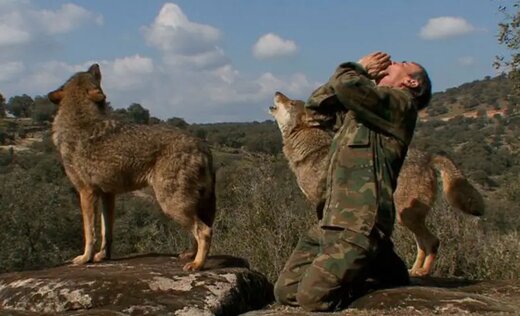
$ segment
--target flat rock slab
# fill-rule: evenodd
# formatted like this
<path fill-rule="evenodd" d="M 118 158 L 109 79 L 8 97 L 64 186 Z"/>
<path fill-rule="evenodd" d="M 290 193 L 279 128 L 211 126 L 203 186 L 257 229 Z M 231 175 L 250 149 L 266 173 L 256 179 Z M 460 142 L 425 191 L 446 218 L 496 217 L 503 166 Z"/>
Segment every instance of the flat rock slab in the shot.
<path fill-rule="evenodd" d="M 472 281 L 456 279 L 424 278 L 413 278 L 412 286 L 390 289 L 378 290 L 361 297 L 354 301 L 347 310 L 331 313 L 314 313 L 306 312 L 299 308 L 288 307 L 275 304 L 261 310 L 245 313 L 246 316 L 262 316 L 331 315 L 350 315 L 359 316 L 392 315 L 406 316 L 411 315 L 501 315 L 509 314 L 520 315 L 520 281 Z"/>
<path fill-rule="evenodd" d="M 42 270 L 0 274 L 0 315 L 39 315 L 63 313 L 69 315 L 137 315 L 155 314 L 166 315 L 235 315 L 263 307 L 272 301 L 272 286 L 264 276 L 249 269 L 246 260 L 225 256 L 214 256 L 209 258 L 203 271 L 189 272 L 182 271 L 183 262 L 179 261 L 176 256 L 156 255 L 146 255 L 79 266 L 68 265 Z"/>

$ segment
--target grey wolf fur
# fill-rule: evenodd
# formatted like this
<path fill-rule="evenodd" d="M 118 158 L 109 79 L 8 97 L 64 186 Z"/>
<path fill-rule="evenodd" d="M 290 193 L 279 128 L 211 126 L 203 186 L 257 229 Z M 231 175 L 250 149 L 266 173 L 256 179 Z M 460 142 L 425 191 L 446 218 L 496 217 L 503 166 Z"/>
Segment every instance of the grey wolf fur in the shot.
<path fill-rule="evenodd" d="M 451 206 L 468 214 L 479 216 L 484 213 L 484 204 L 482 196 L 468 181 L 463 174 L 449 158 L 441 155 L 432 155 L 410 148 L 400 173 L 394 197 L 398 222 L 414 233 L 417 246 L 417 257 L 409 273 L 413 276 L 423 276 L 429 274 L 438 251 L 439 239 L 428 230 L 425 223 L 426 218 L 436 199 L 437 189 L 437 178 L 435 170 L 440 172 L 443 184 L 444 197 Z M 310 123 L 309 113 L 305 111 L 303 101 L 290 99 L 281 93 L 277 91 L 274 97 L 274 104 L 270 109 L 270 113 L 275 119 L 281 132 L 283 141 L 283 152 L 289 163 L 291 170 L 295 173 L 298 185 L 309 201 L 316 207 L 322 200 L 327 163 L 328 150 L 332 140 L 332 133 Z"/>
<path fill-rule="evenodd" d="M 60 88 L 48 94 L 49 99 L 59 107 L 52 126 L 52 138 L 60 154 L 67 175 L 79 193 L 83 220 L 85 243 L 84 253 L 71 260 L 76 264 L 82 264 L 92 261 L 97 262 L 110 258 L 114 217 L 115 195 L 139 189 L 151 184 L 158 202 L 164 212 L 192 232 L 194 238 L 193 249 L 180 255 L 182 259 L 195 258 L 184 266 L 184 270 L 198 270 L 203 267 L 210 247 L 215 210 L 215 178 L 211 153 L 207 145 L 200 140 L 174 129 L 156 125 L 152 126 L 129 124 L 109 119 L 105 113 L 105 96 L 101 87 L 101 73 L 98 65 L 94 64 L 85 72 L 80 72 L 74 75 Z M 101 222 L 101 250 L 94 255 L 93 248 L 95 241 L 95 215 L 100 199 L 103 203 Z"/>

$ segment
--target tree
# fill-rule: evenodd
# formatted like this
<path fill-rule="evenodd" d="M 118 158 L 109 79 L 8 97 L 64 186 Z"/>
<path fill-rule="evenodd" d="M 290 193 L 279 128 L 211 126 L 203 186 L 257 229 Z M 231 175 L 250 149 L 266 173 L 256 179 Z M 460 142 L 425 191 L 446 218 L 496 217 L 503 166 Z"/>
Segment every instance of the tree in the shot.
<path fill-rule="evenodd" d="M 148 124 L 150 117 L 149 111 L 141 106 L 141 105 L 137 103 L 133 103 L 128 107 L 127 111 L 130 118 L 133 122 L 141 124 Z"/>
<path fill-rule="evenodd" d="M 11 97 L 7 105 L 8 110 L 16 117 L 31 117 L 31 112 L 34 106 L 34 101 L 29 95 L 23 94 L 24 95 Z"/>
<path fill-rule="evenodd" d="M 150 117 L 148 124 L 153 125 L 160 124 L 162 122 L 159 118 L 155 117 L 151 116 L 153 117 Z"/>
<path fill-rule="evenodd" d="M 6 116 L 6 107 L 5 100 L 4 96 L 0 93 L 0 118 L 1 118 Z"/>
<path fill-rule="evenodd" d="M 504 45 L 511 51 L 511 55 L 507 58 L 503 56 L 498 56 L 494 64 L 496 68 L 505 68 L 510 69 L 509 76 L 514 86 L 514 92 L 516 95 L 520 95 L 520 0 L 515 0 L 513 4 L 509 6 L 504 5 L 499 7 L 499 11 L 505 16 L 503 22 L 499 23 L 499 33 L 498 38 L 499 44 Z"/>
<path fill-rule="evenodd" d="M 57 110 L 57 106 L 51 102 L 46 96 L 36 96 L 34 100 L 34 108 L 31 115 L 34 121 L 38 122 L 51 121 Z"/>
<path fill-rule="evenodd" d="M 166 123 L 169 125 L 177 127 L 181 129 L 185 129 L 189 127 L 189 124 L 182 118 L 177 117 L 173 117 L 168 119 L 167 119 Z"/>

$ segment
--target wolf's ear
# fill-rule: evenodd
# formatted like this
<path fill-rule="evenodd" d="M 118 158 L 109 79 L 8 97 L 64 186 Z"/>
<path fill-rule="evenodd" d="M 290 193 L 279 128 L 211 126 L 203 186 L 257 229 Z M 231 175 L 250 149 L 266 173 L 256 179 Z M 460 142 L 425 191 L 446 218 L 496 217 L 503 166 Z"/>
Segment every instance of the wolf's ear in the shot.
<path fill-rule="evenodd" d="M 281 102 L 285 102 L 289 101 L 289 98 L 285 95 L 282 93 L 278 91 L 276 91 L 275 94 L 274 98 L 275 102 L 277 101 Z"/>
<path fill-rule="evenodd" d="M 100 88 L 95 88 L 97 89 L 90 89 L 88 92 L 88 98 L 92 101 L 96 103 L 98 103 L 103 101 L 107 98 L 106 97 L 103 92 Z"/>
<path fill-rule="evenodd" d="M 60 101 L 62 100 L 64 96 L 64 92 L 62 88 L 60 88 L 56 90 L 49 93 L 48 94 L 48 99 L 53 103 L 57 105 L 59 105 Z"/>
<path fill-rule="evenodd" d="M 94 64 L 90 66 L 87 72 L 88 72 L 93 75 L 98 82 L 101 82 L 101 75 L 100 68 L 98 64 Z"/>

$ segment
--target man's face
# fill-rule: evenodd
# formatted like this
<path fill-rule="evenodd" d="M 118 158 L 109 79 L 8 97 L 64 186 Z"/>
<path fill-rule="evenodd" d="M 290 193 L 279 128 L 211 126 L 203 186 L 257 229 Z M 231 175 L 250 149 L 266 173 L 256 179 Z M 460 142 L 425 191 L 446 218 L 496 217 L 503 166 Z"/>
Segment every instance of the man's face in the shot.
<path fill-rule="evenodd" d="M 386 75 L 377 81 L 378 86 L 387 86 L 399 88 L 409 87 L 410 88 L 415 88 L 419 83 L 414 79 L 413 79 L 412 75 L 418 72 L 423 71 L 420 66 L 412 62 L 392 62 L 386 70 Z"/>

